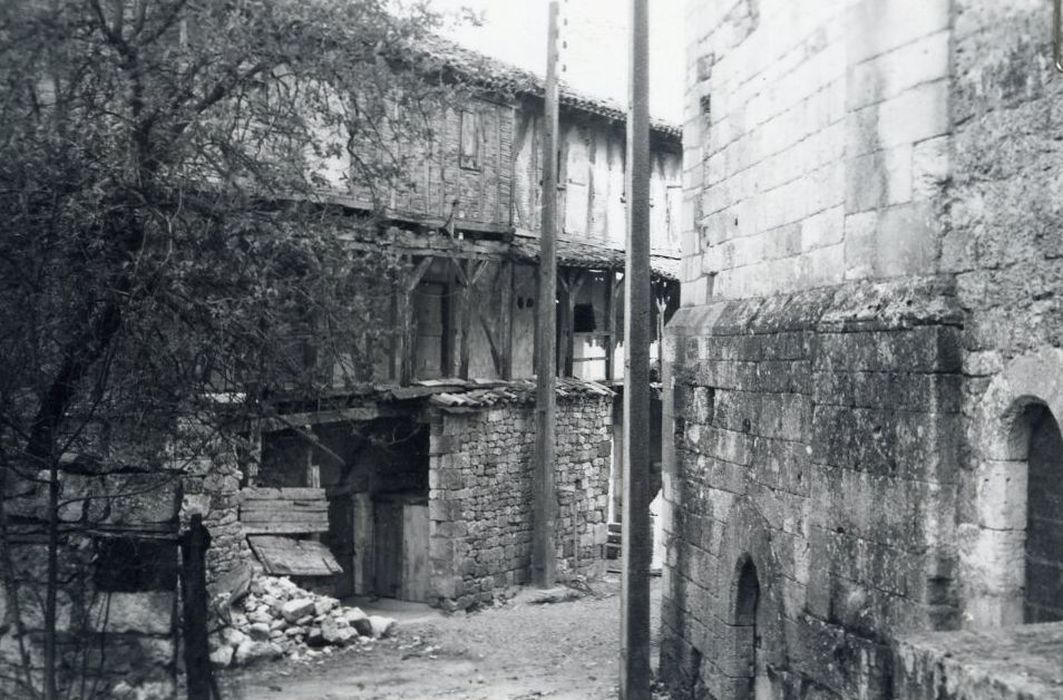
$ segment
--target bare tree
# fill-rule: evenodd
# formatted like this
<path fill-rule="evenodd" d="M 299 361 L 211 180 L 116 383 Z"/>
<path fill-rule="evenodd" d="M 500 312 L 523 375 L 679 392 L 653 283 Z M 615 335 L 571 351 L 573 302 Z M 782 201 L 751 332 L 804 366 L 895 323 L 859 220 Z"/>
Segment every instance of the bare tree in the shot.
<path fill-rule="evenodd" d="M 23 678 L 26 693 L 57 699 L 56 595 L 61 583 L 61 480 L 64 470 L 84 469 L 84 460 L 69 455 L 92 455 L 104 465 L 155 464 L 167 444 L 181 438 L 177 421 L 192 417 L 237 441 L 251 418 L 272 412 L 271 400 L 280 394 L 311 396 L 337 381 L 348 384 L 371 380 L 374 357 L 389 333 L 383 318 L 396 261 L 377 249 L 347 245 L 350 231 L 372 229 L 373 218 L 340 212 L 322 204 L 321 192 L 338 190 L 356 199 L 401 183 L 405 159 L 417 156 L 409 144 L 431 141 L 433 120 L 453 91 L 413 65 L 419 43 L 438 20 L 421 2 L 398 12 L 385 0 L 10 0 L 0 5 L 0 495 L 6 500 L 29 483 L 47 492 L 41 525 L 47 537 L 43 675 Z M 0 559 L 10 611 L 18 612 L 7 537 L 12 518 L 0 505 Z"/>

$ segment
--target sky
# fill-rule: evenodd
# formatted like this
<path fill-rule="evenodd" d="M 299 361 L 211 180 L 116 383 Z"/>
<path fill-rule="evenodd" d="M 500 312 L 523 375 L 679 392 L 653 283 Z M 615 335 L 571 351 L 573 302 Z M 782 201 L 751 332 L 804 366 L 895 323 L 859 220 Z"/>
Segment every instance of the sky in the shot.
<path fill-rule="evenodd" d="M 627 104 L 627 78 L 628 0 L 561 0 L 562 79 L 573 87 L 596 96 L 611 98 L 623 104 Z M 434 7 L 443 11 L 459 11 L 464 7 L 482 14 L 483 26 L 449 26 L 443 33 L 460 44 L 542 75 L 545 71 L 548 0 L 433 0 Z M 650 103 L 653 116 L 680 123 L 683 105 L 685 40 L 682 22 L 684 0 L 650 0 Z"/>

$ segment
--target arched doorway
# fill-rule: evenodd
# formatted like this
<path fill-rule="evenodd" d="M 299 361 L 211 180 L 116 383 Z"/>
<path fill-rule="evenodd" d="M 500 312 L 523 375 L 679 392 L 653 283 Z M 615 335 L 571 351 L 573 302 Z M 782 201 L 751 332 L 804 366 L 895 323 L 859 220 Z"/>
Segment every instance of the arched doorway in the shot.
<path fill-rule="evenodd" d="M 739 657 L 741 676 L 747 680 L 739 690 L 745 693 L 740 696 L 751 700 L 768 700 L 771 696 L 766 667 L 766 655 L 763 650 L 763 625 L 758 625 L 761 596 L 760 583 L 756 567 L 752 559 L 747 557 L 741 565 L 737 581 L 735 606 L 736 638 L 739 642 L 737 653 Z"/>
<path fill-rule="evenodd" d="M 1027 461 L 1028 475 L 1026 521 L 1025 582 L 1023 606 L 1023 618 L 1026 623 L 1049 622 L 1063 620 L 1063 434 L 1055 417 L 1047 406 L 1038 402 L 1026 406 L 1020 418 L 1021 424 L 1029 432 Z"/>

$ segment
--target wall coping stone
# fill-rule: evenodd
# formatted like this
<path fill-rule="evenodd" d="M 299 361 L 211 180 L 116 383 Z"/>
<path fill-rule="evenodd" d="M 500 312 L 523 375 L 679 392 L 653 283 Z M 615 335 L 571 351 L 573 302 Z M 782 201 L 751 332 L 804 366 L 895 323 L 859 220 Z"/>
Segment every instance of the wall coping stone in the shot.
<path fill-rule="evenodd" d="M 726 336 L 803 331 L 852 332 L 908 329 L 919 326 L 962 326 L 963 316 L 956 298 L 954 283 L 947 275 L 875 282 L 862 281 L 773 296 L 725 300 L 680 308 L 667 326 L 672 336 L 693 337 L 704 335 Z"/>
<path fill-rule="evenodd" d="M 918 633 L 899 638 L 894 643 L 895 665 L 895 689 L 914 700 L 941 697 L 936 693 L 947 688 L 949 698 L 986 698 L 1003 699 L 1063 697 L 1063 669 L 1059 666 L 1063 655 L 1063 622 L 1025 625 L 987 630 Z"/>

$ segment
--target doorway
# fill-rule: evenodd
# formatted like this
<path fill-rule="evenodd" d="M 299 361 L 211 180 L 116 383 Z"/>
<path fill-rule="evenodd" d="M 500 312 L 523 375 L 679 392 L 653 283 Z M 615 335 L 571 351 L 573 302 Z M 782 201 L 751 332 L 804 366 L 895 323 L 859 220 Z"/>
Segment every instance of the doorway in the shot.
<path fill-rule="evenodd" d="M 1063 620 L 1063 440 L 1057 420 L 1045 404 L 1037 403 L 1026 407 L 1023 417 L 1030 429 L 1028 461 L 1027 511 L 1025 564 L 1026 568 L 1023 614 L 1025 623 L 1055 622 Z"/>

